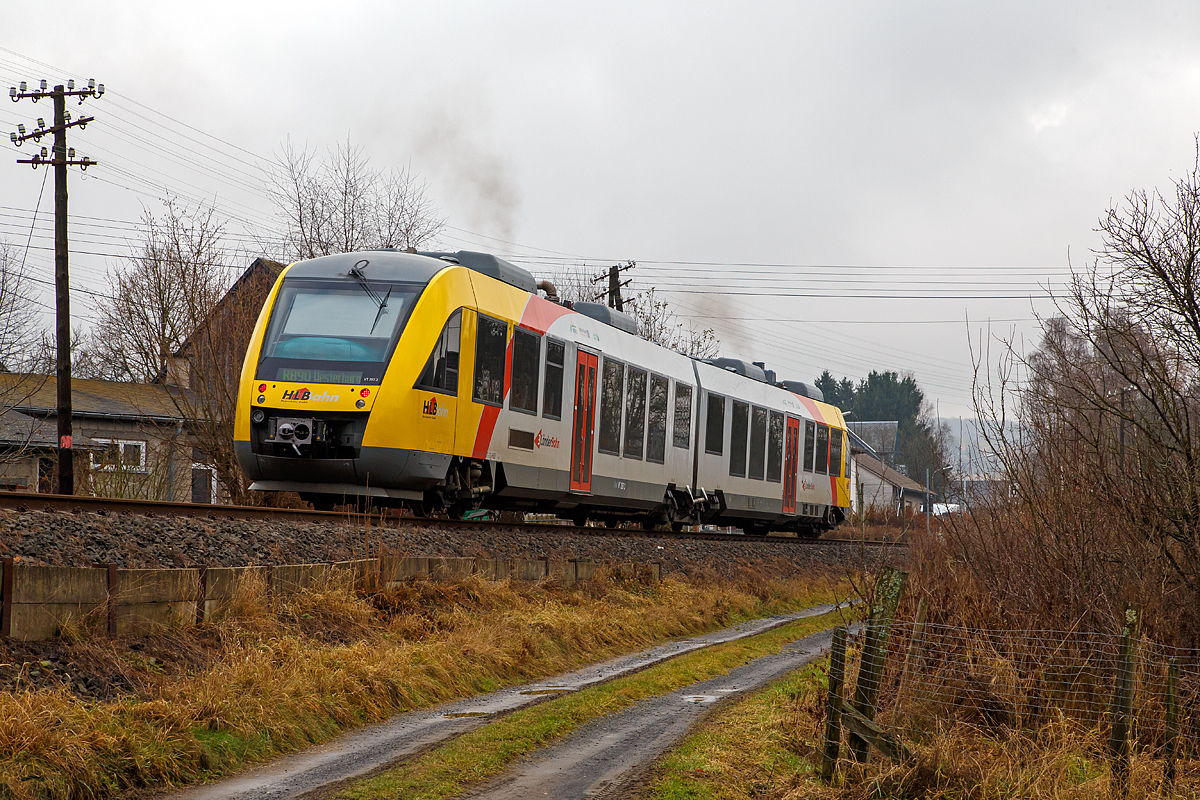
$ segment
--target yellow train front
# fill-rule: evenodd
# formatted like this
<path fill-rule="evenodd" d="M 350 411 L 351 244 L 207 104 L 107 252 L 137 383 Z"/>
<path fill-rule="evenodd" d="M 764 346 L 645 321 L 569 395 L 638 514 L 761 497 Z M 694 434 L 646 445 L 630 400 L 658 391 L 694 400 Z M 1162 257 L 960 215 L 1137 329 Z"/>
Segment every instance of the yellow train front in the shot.
<path fill-rule="evenodd" d="M 507 264 L 478 253 L 478 273 L 435 257 L 388 251 L 325 256 L 291 265 L 279 278 L 259 317 L 243 367 L 234 439 L 237 458 L 256 491 L 295 491 L 321 509 L 340 501 L 372 496 L 378 504 L 422 504 L 431 490 L 445 489 L 450 502 L 471 502 L 485 485 L 483 474 L 472 475 L 468 465 L 462 486 L 445 486 L 457 454 L 468 458 L 488 405 L 459 401 L 457 376 L 473 374 L 473 351 L 459 355 L 460 340 L 474 341 L 478 319 L 472 277 L 490 280 L 492 290 L 522 306 L 535 286 L 516 288 L 505 283 Z M 503 386 L 486 385 L 487 393 L 503 392 Z M 460 454 L 455 443 L 469 443 Z"/>
<path fill-rule="evenodd" d="M 379 505 L 406 505 L 419 512 L 490 507 L 548 511 L 570 519 L 637 520 L 645 524 L 715 523 L 751 529 L 816 533 L 844 517 L 849 507 L 848 454 L 841 411 L 769 380 L 758 367 L 725 359 L 704 364 L 639 338 L 633 319 L 593 303 L 566 305 L 541 296 L 531 274 L 490 254 L 375 251 L 322 257 L 293 264 L 279 278 L 261 313 L 243 367 L 234 439 L 236 454 L 255 491 L 295 491 L 319 508 L 367 498 Z"/>

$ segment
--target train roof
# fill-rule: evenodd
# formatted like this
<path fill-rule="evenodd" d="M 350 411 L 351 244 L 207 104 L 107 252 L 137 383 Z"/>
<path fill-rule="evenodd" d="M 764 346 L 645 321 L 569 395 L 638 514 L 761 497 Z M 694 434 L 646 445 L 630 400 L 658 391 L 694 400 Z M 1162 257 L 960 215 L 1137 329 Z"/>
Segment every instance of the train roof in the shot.
<path fill-rule="evenodd" d="M 367 280 L 389 280 L 424 284 L 449 265 L 461 266 L 531 293 L 536 293 L 537 285 L 533 275 L 526 270 L 490 254 L 469 251 L 412 253 L 394 250 L 372 250 L 323 256 L 297 262 L 289 269 L 287 275 L 292 278 L 327 278 L 350 277 L 350 270 L 363 261 L 369 262 L 360 269 Z"/>

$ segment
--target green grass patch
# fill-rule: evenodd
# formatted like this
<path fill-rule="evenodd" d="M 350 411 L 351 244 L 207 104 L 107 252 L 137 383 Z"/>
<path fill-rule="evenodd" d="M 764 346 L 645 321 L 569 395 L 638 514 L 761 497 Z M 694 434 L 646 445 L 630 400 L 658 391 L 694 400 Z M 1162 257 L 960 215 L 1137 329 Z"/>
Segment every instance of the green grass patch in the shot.
<path fill-rule="evenodd" d="M 800 734 L 807 726 L 797 724 L 797 717 L 818 713 L 827 691 L 825 659 L 795 672 L 764 690 L 743 698 L 709 719 L 664 758 L 656 769 L 650 796 L 656 800 L 678 800 L 698 798 L 739 799 L 777 795 L 813 770 L 806 756 L 814 744 Z"/>
<path fill-rule="evenodd" d="M 515 712 L 489 725 L 469 733 L 381 775 L 358 782 L 337 795 L 344 798 L 400 798 L 424 800 L 452 797 L 470 786 L 502 772 L 514 760 L 572 732 L 590 720 L 624 709 L 643 699 L 664 695 L 695 683 L 723 675 L 752 660 L 778 652 L 788 643 L 846 620 L 846 610 L 800 620 L 759 635 L 686 654 L 622 678 Z"/>

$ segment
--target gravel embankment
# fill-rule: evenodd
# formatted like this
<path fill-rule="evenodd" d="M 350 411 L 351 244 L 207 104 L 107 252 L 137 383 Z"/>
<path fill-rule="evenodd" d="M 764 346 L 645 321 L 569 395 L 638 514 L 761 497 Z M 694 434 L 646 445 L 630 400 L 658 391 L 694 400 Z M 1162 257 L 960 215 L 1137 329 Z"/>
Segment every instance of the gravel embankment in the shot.
<path fill-rule="evenodd" d="M 852 567 L 860 564 L 864 553 L 852 543 L 824 545 L 772 545 L 752 542 L 653 539 L 611 534 L 594 536 L 542 530 L 517 531 L 487 527 L 439 529 L 404 520 L 366 526 L 360 523 L 319 524 L 290 521 L 256 521 L 78 513 L 18 512 L 0 511 L 0 557 L 18 556 L 23 562 L 67 566 L 87 566 L 109 562 L 124 568 L 144 568 L 313 563 L 352 559 L 384 552 L 417 557 L 456 557 L 586 559 L 610 562 L 661 562 L 664 573 L 709 571 L 728 576 L 748 568 L 778 577 L 810 571 L 813 567 Z M 867 559 L 874 562 L 879 555 L 868 550 Z"/>

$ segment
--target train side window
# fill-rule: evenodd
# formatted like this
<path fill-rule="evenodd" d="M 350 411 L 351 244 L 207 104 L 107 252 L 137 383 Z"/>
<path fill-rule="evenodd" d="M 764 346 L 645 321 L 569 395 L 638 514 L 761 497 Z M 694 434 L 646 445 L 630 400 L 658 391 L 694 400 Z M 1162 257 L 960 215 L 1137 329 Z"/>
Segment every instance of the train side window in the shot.
<path fill-rule="evenodd" d="M 806 420 L 805 425 L 805 438 L 803 464 L 803 470 L 810 473 L 815 471 L 815 466 L 814 462 L 815 454 L 815 439 L 816 423 L 810 420 Z"/>
<path fill-rule="evenodd" d="M 764 408 L 753 407 L 751 413 L 750 440 L 750 458 L 748 470 L 750 479 L 763 480 L 764 476 L 764 464 L 766 452 L 766 442 L 768 410 Z"/>
<path fill-rule="evenodd" d="M 563 396 L 564 364 L 565 360 L 565 343 L 548 337 L 547 342 L 545 362 L 544 389 L 542 416 L 549 419 L 561 419 Z"/>
<path fill-rule="evenodd" d="M 518 327 L 514 331 L 512 354 L 512 374 L 509 405 L 511 409 L 525 413 L 536 415 L 538 402 L 538 361 L 540 353 L 541 335 Z"/>
<path fill-rule="evenodd" d="M 770 416 L 768 430 L 767 461 L 766 478 L 768 482 L 780 482 L 782 474 L 782 456 L 785 422 L 784 413 L 771 411 Z"/>
<path fill-rule="evenodd" d="M 842 477 L 841 471 L 843 460 L 842 456 L 843 440 L 843 434 L 841 430 L 832 427 L 830 436 L 829 475 L 836 477 Z"/>
<path fill-rule="evenodd" d="M 624 453 L 625 457 L 639 460 L 643 459 L 646 416 L 647 374 L 645 370 L 630 366 L 628 370 L 627 383 Z"/>
<path fill-rule="evenodd" d="M 692 389 L 690 385 L 675 383 L 675 390 L 673 446 L 688 449 L 691 441 Z"/>
<path fill-rule="evenodd" d="M 746 477 L 746 460 L 747 438 L 749 423 L 749 403 L 734 400 L 732 404 L 731 439 L 729 472 L 730 476 Z"/>
<path fill-rule="evenodd" d="M 599 452 L 620 456 L 622 407 L 624 384 L 624 364 L 606 358 L 603 364 L 600 418 L 598 445 Z"/>
<path fill-rule="evenodd" d="M 503 403 L 505 380 L 507 337 L 507 323 L 480 314 L 478 318 L 475 365 L 474 398 L 477 402 L 499 406 Z"/>
<path fill-rule="evenodd" d="M 824 424 L 818 424 L 816 434 L 816 441 L 815 464 L 814 472 L 821 474 L 827 473 L 829 460 L 830 428 Z"/>
<path fill-rule="evenodd" d="M 724 419 L 725 397 L 709 392 L 706 422 L 705 449 L 706 453 L 717 455 L 723 454 L 724 426 Z"/>
<path fill-rule="evenodd" d="M 648 412 L 646 458 L 648 462 L 661 464 L 665 462 L 669 383 L 667 378 L 657 375 L 651 374 Z"/>
<path fill-rule="evenodd" d="M 443 329 L 424 369 L 417 383 L 417 388 L 435 391 L 454 396 L 457 396 L 459 359 L 461 335 L 461 308 L 452 314 Z"/>

